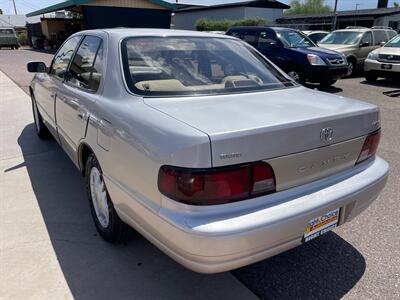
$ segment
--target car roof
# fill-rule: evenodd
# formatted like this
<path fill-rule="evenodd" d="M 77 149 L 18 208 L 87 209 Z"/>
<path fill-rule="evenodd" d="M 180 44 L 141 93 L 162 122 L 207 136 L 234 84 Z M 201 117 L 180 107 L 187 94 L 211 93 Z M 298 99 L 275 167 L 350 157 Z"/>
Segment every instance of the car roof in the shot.
<path fill-rule="evenodd" d="M 160 29 L 136 28 L 114 28 L 110 29 L 104 29 L 88 30 L 79 32 L 75 34 L 93 34 L 106 33 L 111 36 L 121 38 L 138 36 L 139 37 L 190 37 L 215 37 L 220 38 L 235 39 L 235 38 L 228 36 L 215 33 L 194 31 L 184 30 Z"/>
<path fill-rule="evenodd" d="M 267 29 L 265 28 L 271 29 L 275 31 L 298 31 L 300 30 L 285 27 L 281 27 L 267 26 L 235 26 L 237 27 L 233 27 L 229 28 L 229 30 L 238 29 L 242 30 L 243 29 Z"/>

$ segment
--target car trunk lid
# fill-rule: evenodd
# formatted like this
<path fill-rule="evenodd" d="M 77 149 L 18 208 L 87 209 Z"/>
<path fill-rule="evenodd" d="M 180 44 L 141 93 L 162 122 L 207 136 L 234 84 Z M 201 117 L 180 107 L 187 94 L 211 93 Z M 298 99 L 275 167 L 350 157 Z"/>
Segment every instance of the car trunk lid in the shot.
<path fill-rule="evenodd" d="M 283 189 L 323 177 L 355 164 L 366 135 L 379 128 L 379 111 L 376 106 L 359 101 L 298 87 L 274 91 L 215 96 L 201 96 L 189 98 L 145 98 L 145 103 L 207 134 L 210 138 L 213 167 L 218 167 L 261 160 L 270 161 L 278 177 L 282 174 L 282 179 L 277 178 L 278 189 Z M 296 176 L 301 177 L 305 180 L 295 180 Z"/>

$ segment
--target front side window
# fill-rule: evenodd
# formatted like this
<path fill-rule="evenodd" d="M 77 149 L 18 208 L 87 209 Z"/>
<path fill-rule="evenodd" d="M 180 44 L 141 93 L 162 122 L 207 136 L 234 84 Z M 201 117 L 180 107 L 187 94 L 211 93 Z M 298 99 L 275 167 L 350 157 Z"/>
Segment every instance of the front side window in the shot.
<path fill-rule="evenodd" d="M 280 73 L 267 61 L 243 42 L 226 38 L 200 37 L 139 37 L 125 39 L 122 44 L 122 56 L 126 81 L 129 88 L 133 93 L 149 96 L 172 95 L 192 95 L 228 93 L 279 88 L 296 85 L 295 83 Z"/>
<path fill-rule="evenodd" d="M 59 50 L 55 56 L 53 60 L 53 62 L 51 66 L 50 73 L 62 79 L 63 79 L 66 73 L 69 63 L 74 52 L 81 38 L 81 36 L 74 36 L 65 42 L 64 44 Z"/>
<path fill-rule="evenodd" d="M 372 46 L 373 45 L 372 38 L 372 33 L 370 32 L 366 32 L 363 36 L 361 40 L 360 44 L 368 43 L 369 46 Z"/>
<path fill-rule="evenodd" d="M 277 32 L 277 36 L 286 47 L 291 48 L 303 48 L 314 47 L 316 46 L 312 41 L 311 39 L 304 35 L 296 31 L 291 31 L 287 30 L 289 31 L 281 31 Z"/>
<path fill-rule="evenodd" d="M 329 34 L 323 39 L 318 43 L 321 44 L 336 44 L 353 45 L 358 43 L 362 36 L 362 33 L 358 32 L 346 31 L 337 31 Z"/>
<path fill-rule="evenodd" d="M 386 31 L 382 30 L 376 30 L 374 31 L 375 45 L 379 46 L 382 42 L 386 42 L 388 41 L 388 37 L 386 33 Z"/>
<path fill-rule="evenodd" d="M 96 91 L 99 86 L 102 74 L 102 41 L 99 37 L 91 36 L 86 36 L 83 40 L 79 47 L 77 52 L 71 64 L 69 71 L 68 78 L 68 82 L 74 86 L 92 91 Z"/>

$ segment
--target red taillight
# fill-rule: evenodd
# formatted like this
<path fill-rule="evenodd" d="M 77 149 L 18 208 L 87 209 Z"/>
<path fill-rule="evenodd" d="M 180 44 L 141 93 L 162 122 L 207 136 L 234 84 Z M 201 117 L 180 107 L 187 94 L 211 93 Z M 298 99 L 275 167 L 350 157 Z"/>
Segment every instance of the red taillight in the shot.
<path fill-rule="evenodd" d="M 361 152 L 357 161 L 356 164 L 360 163 L 375 155 L 380 141 L 381 134 L 381 130 L 378 130 L 368 135 L 363 145 Z"/>
<path fill-rule="evenodd" d="M 177 201 L 193 205 L 212 205 L 228 203 L 247 199 L 275 192 L 275 177 L 271 166 L 263 162 L 236 166 L 226 168 L 204 169 L 190 169 L 167 166 L 161 168 L 159 173 L 158 184 L 160 192 L 166 196 Z"/>

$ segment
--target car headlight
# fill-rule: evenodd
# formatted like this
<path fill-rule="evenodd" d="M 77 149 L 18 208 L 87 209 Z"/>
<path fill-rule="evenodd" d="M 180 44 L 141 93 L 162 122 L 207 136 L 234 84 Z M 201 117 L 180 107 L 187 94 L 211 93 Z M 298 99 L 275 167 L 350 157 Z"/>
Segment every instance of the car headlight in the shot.
<path fill-rule="evenodd" d="M 316 55 L 312 54 L 308 54 L 307 56 L 308 60 L 311 65 L 317 65 L 321 66 L 322 65 L 326 65 L 325 61 L 320 57 Z"/>
<path fill-rule="evenodd" d="M 378 58 L 378 53 L 374 52 L 370 52 L 372 53 L 369 53 L 367 59 L 373 60 L 377 60 Z"/>

